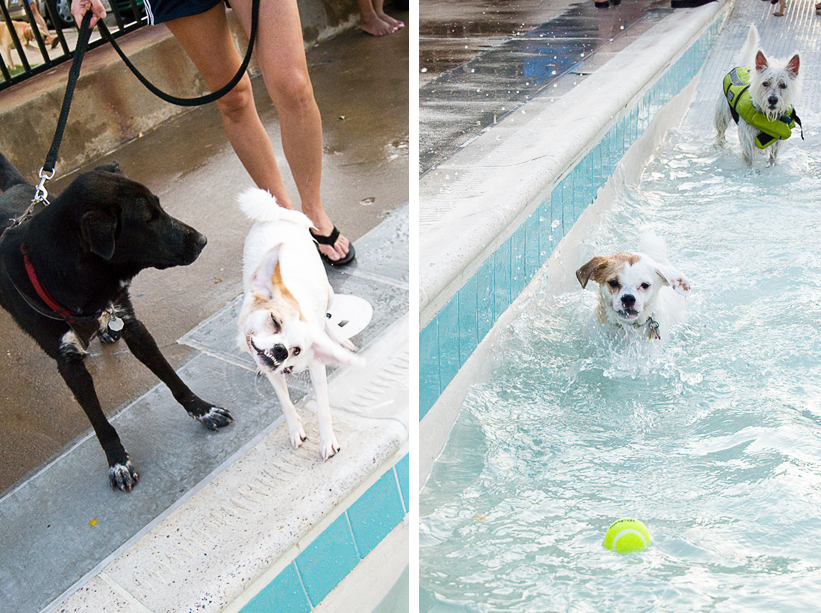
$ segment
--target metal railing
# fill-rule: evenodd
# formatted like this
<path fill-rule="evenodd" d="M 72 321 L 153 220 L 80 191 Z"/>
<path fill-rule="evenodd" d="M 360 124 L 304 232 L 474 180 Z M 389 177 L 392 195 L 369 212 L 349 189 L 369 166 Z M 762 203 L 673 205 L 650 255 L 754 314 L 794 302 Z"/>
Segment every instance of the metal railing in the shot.
<path fill-rule="evenodd" d="M 70 0 L 0 0 L 0 92 L 33 76 L 46 71 L 72 58 L 79 30 L 70 14 Z M 104 3 L 108 14 L 106 24 L 114 37 L 133 31 L 147 24 L 143 0 L 111 0 Z M 95 30 L 89 45 L 90 49 L 106 44 Z"/>

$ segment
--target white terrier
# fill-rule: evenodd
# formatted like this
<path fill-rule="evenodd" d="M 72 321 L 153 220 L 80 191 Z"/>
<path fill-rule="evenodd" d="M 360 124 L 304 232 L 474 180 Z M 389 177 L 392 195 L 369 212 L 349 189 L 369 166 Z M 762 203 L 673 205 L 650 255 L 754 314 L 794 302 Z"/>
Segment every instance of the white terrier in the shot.
<path fill-rule="evenodd" d="M 239 320 L 239 344 L 251 354 L 260 372 L 266 375 L 276 392 L 288 425 L 291 444 L 298 449 L 307 438 L 301 421 L 289 396 L 285 374 L 309 370 L 317 402 L 320 454 L 325 461 L 341 450 L 333 431 L 325 364 L 342 365 L 362 364 L 363 360 L 352 353 L 354 345 L 336 333 L 326 315 L 333 301 L 334 294 L 314 242 L 309 233 L 312 222 L 301 212 L 281 208 L 267 191 L 250 188 L 239 196 L 241 210 L 255 222 L 246 239 L 243 258 L 244 300 Z"/>
<path fill-rule="evenodd" d="M 723 87 L 724 95 L 717 101 L 714 119 L 718 145 L 723 146 L 725 142 L 725 132 L 732 118 L 737 123 L 743 162 L 751 167 L 757 149 L 767 149 L 769 154 L 769 164 L 774 165 L 781 141 L 790 137 L 793 126 L 802 124 L 793 107 L 801 92 L 802 78 L 799 74 L 799 56 L 796 52 L 790 59 L 769 59 L 760 48 L 760 36 L 755 26 L 751 23 L 745 44 L 737 58 L 737 66 L 725 76 Z"/>
<path fill-rule="evenodd" d="M 690 292 L 690 280 L 666 262 L 666 248 L 664 241 L 650 231 L 642 236 L 640 247 L 644 253 L 621 252 L 608 256 L 596 256 L 577 270 L 576 276 L 583 289 L 591 279 L 599 285 L 599 302 L 596 312 L 596 322 L 602 325 L 609 325 L 622 330 L 627 336 L 637 336 L 644 339 L 666 341 L 671 328 L 687 320 L 685 298 Z"/>

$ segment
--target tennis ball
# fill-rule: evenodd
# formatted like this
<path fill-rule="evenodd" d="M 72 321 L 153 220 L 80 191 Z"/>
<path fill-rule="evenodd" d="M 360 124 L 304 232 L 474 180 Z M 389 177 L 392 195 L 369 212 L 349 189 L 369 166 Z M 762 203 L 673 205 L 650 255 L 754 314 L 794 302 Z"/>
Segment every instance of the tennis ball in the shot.
<path fill-rule="evenodd" d="M 607 531 L 605 537 L 603 544 L 605 548 L 621 553 L 628 553 L 643 550 L 652 543 L 649 532 L 646 526 L 639 520 L 628 518 L 623 518 L 614 522 Z"/>

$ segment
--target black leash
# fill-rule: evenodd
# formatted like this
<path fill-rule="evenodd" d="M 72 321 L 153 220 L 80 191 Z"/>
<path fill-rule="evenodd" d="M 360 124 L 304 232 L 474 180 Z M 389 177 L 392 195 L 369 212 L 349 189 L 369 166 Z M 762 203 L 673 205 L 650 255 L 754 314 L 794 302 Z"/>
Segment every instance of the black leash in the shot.
<path fill-rule="evenodd" d="M 230 82 L 220 89 L 210 94 L 192 98 L 181 98 L 165 93 L 152 84 L 130 61 L 118 45 L 102 20 L 98 21 L 97 24 L 101 31 L 126 65 L 140 82 L 151 92 L 165 101 L 178 106 L 194 106 L 203 105 L 215 101 L 233 89 L 243 76 L 250 62 L 258 25 L 260 0 L 252 0 L 252 15 L 251 28 L 248 47 L 242 65 Z"/>
<path fill-rule="evenodd" d="M 54 137 L 45 162 L 39 173 L 40 178 L 32 204 L 14 225 L 17 225 L 29 217 L 35 205 L 40 202 L 48 204 L 48 193 L 45 187 L 45 182 L 54 176 L 57 157 L 66 125 L 73 96 L 83 59 L 88 47 L 91 32 L 90 21 L 93 13 L 89 10 L 85 14 L 79 29 L 79 37 L 74 53 L 63 102 Z M 191 98 L 180 98 L 164 92 L 151 83 L 131 62 L 119 46 L 101 19 L 97 23 L 99 28 L 131 72 L 154 94 L 167 102 L 180 106 L 194 106 L 207 104 L 215 101 L 233 89 L 245 73 L 250 62 L 258 27 L 260 0 L 252 0 L 252 20 L 248 47 L 241 66 L 233 78 L 222 88 L 207 95 Z"/>

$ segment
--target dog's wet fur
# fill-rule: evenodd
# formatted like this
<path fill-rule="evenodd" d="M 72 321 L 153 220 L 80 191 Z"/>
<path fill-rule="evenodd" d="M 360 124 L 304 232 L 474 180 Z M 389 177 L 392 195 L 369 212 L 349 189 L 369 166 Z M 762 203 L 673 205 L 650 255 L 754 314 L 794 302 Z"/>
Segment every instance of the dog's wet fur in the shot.
<path fill-rule="evenodd" d="M 130 282 L 142 269 L 181 266 L 193 263 L 206 245 L 205 236 L 166 213 L 146 186 L 126 178 L 115 163 L 81 174 L 47 206 L 39 204 L 31 218 L 7 231 L 0 243 L 0 303 L 12 316 L 16 323 L 57 363 L 57 369 L 87 415 L 107 457 L 111 487 L 128 493 L 140 479 L 113 426 L 106 419 L 95 391 L 93 381 L 84 364 L 86 343 L 97 332 L 103 342 L 113 342 L 105 329 L 111 312 L 123 320 L 122 337 L 131 352 L 169 387 L 173 395 L 186 411 L 212 431 L 232 423 L 230 412 L 200 399 L 188 388 L 165 359 L 151 335 L 135 315 L 128 293 Z M 31 204 L 36 188 L 0 153 L 0 233 L 6 230 Z M 40 283 L 58 304 L 81 317 L 100 316 L 98 321 L 71 324 L 42 314 L 28 303 L 22 294 L 37 302 L 37 294 L 26 271 L 22 250 L 23 244 Z"/>

